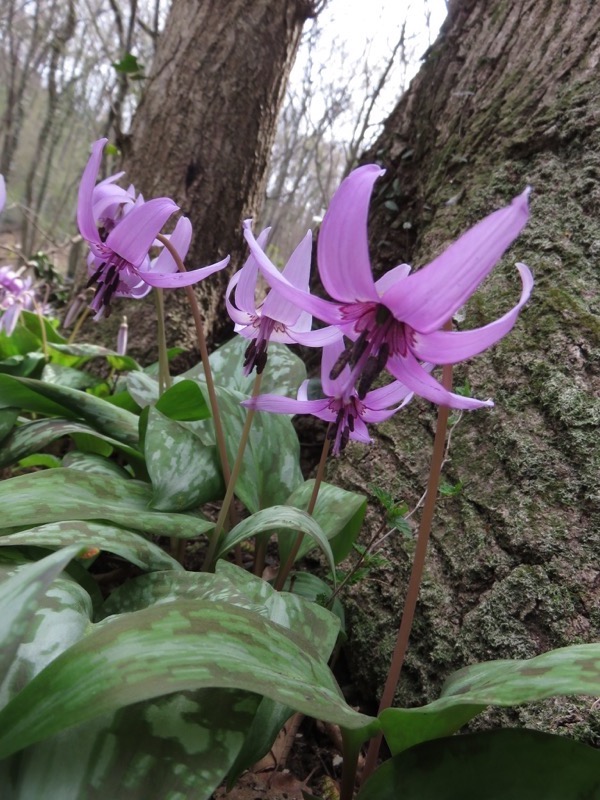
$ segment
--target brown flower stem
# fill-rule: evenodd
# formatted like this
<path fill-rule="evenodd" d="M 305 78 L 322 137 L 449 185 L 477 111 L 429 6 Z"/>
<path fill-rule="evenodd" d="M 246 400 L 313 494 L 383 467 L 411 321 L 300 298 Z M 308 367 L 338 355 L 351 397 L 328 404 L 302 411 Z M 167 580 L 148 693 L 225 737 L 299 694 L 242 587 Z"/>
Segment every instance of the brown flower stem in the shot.
<path fill-rule="evenodd" d="M 171 387 L 171 378 L 169 368 L 166 339 L 164 298 L 162 289 L 157 288 L 153 291 L 156 310 L 157 320 L 157 334 L 159 370 L 158 374 L 159 386 L 159 397 Z"/>
<path fill-rule="evenodd" d="M 396 643 L 389 672 L 380 703 L 379 712 L 391 707 L 398 683 L 409 640 L 425 564 L 427 548 L 439 485 L 441 468 L 444 457 L 447 426 L 450 409 L 446 406 L 439 406 L 436 430 L 428 485 L 419 528 L 415 554 Z M 383 734 L 380 733 L 370 741 L 362 777 L 363 783 L 375 769 Z M 451 390 L 452 380 L 452 365 L 444 365 L 442 383 L 447 390 Z"/>
<path fill-rule="evenodd" d="M 307 514 L 312 515 L 316 504 L 320 487 L 323 480 L 327 459 L 331 443 L 331 438 L 330 440 L 326 434 L 316 475 L 312 493 L 307 509 Z M 284 565 L 279 570 L 274 586 L 277 591 L 281 591 L 284 584 L 291 570 L 303 540 L 304 536 L 303 532 L 298 532 L 293 546 Z"/>
<path fill-rule="evenodd" d="M 253 419 L 256 412 L 253 408 L 249 408 L 242 432 L 236 458 L 221 509 L 211 537 L 202 570 L 206 571 L 211 568 L 227 515 L 233 499 L 235 487 L 243 462 L 244 451 L 248 440 Z M 252 398 L 256 397 L 259 393 L 262 379 L 262 373 L 256 375 L 252 391 Z"/>
<path fill-rule="evenodd" d="M 226 485 L 231 482 L 231 473 L 227 456 L 224 434 L 219 411 L 214 382 L 210 365 L 203 324 L 203 320 L 195 293 L 191 286 L 184 287 L 193 317 L 199 349 L 202 361 L 207 389 L 215 431 L 215 437 L 224 479 Z M 177 251 L 173 246 L 168 238 L 159 233 L 157 238 L 167 249 L 172 256 L 181 272 L 187 271 Z M 235 525 L 235 512 L 232 507 L 231 523 Z"/>

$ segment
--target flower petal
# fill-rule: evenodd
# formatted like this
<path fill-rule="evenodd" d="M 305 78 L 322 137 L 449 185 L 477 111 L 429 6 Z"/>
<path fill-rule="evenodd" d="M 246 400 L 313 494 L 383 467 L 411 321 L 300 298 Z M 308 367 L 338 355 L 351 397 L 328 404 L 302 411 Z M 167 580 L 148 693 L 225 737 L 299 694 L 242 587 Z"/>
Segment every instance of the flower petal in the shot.
<path fill-rule="evenodd" d="M 374 283 L 378 294 L 380 297 L 389 289 L 408 276 L 411 270 L 410 265 L 402 264 L 390 270 Z"/>
<path fill-rule="evenodd" d="M 334 342 L 342 340 L 342 332 L 335 326 L 326 326 L 328 327 L 309 331 L 298 331 L 296 327 L 287 330 L 291 340 L 296 343 L 311 347 L 323 347 Z"/>
<path fill-rule="evenodd" d="M 528 219 L 529 187 L 509 205 L 493 213 L 475 225 L 428 265 L 386 291 L 382 300 L 398 319 L 405 322 L 421 333 L 430 333 L 440 328 L 467 300 L 525 226 Z"/>
<path fill-rule="evenodd" d="M 84 170 L 79 187 L 78 197 L 77 220 L 80 232 L 84 239 L 91 243 L 100 243 L 100 239 L 93 214 L 93 194 L 105 144 L 108 140 L 103 138 L 96 141 L 92 148 L 92 152 Z"/>
<path fill-rule="evenodd" d="M 294 415 L 295 414 L 312 414 L 331 421 L 335 418 L 335 414 L 331 411 L 327 417 L 321 417 L 320 415 L 327 410 L 330 400 L 326 398 L 315 400 L 300 400 L 278 395 L 267 394 L 246 400 L 241 403 L 244 407 L 251 408 L 255 410 Z"/>
<path fill-rule="evenodd" d="M 467 331 L 436 331 L 427 334 L 415 333 L 410 338 L 410 349 L 421 360 L 432 361 L 438 364 L 453 364 L 476 355 L 494 344 L 508 333 L 515 324 L 520 310 L 529 298 L 534 283 L 532 274 L 527 266 L 523 264 L 516 264 L 521 276 L 523 286 L 519 303 L 502 317 L 484 327 Z"/>
<path fill-rule="evenodd" d="M 3 209 L 6 201 L 6 189 L 4 177 L 0 174 L 0 212 Z"/>
<path fill-rule="evenodd" d="M 281 296 L 290 301 L 297 304 L 300 308 L 316 316 L 323 321 L 333 324 L 342 321 L 342 315 L 338 305 L 312 295 L 308 292 L 303 291 L 292 285 L 272 263 L 259 246 L 251 230 L 251 220 L 245 220 L 244 225 L 244 235 L 252 253 L 256 260 L 263 275 L 272 288 L 276 288 Z"/>
<path fill-rule="evenodd" d="M 235 288 L 236 292 L 236 300 L 237 298 L 237 287 L 243 272 L 244 267 L 231 277 L 227 287 L 225 297 L 226 307 L 230 317 L 236 325 L 240 325 L 247 326 L 253 321 L 253 314 L 248 311 L 239 309 L 231 302 L 230 297 Z M 241 331 L 236 332 L 241 333 Z"/>
<path fill-rule="evenodd" d="M 344 180 L 332 199 L 322 223 L 317 245 L 318 253 L 317 259 L 321 280 L 327 292 L 335 299 L 347 303 L 358 301 L 378 301 L 379 297 L 373 280 L 368 248 L 367 221 L 370 199 L 374 181 L 385 172 L 376 165 L 366 165 L 355 170 Z"/>
<path fill-rule="evenodd" d="M 134 267 L 139 268 L 142 264 L 154 242 L 155 238 L 171 215 L 178 210 L 178 206 L 169 198 L 155 198 L 131 210 L 110 233 L 106 241 L 106 246 Z"/>
<path fill-rule="evenodd" d="M 434 403 L 457 409 L 472 409 L 484 407 L 491 407 L 495 404 L 490 400 L 482 401 L 472 398 L 465 397 L 449 392 L 430 375 L 424 368 L 420 366 L 416 359 L 409 353 L 405 358 L 394 357 L 389 359 L 386 367 L 391 374 L 417 394 Z"/>
<path fill-rule="evenodd" d="M 386 386 L 368 392 L 363 401 L 367 408 L 376 411 L 387 409 L 399 403 L 408 402 L 407 398 L 411 400 L 413 392 L 400 381 L 396 380 Z"/>
<path fill-rule="evenodd" d="M 289 283 L 308 293 L 311 262 L 312 244 L 312 232 L 308 231 L 303 239 L 293 252 L 284 269 L 282 274 Z M 273 287 L 266 297 L 261 313 L 288 326 L 293 326 L 298 321 L 301 311 L 297 304 L 283 297 L 279 292 L 277 287 Z"/>
<path fill-rule="evenodd" d="M 188 286 L 202 280 L 227 266 L 230 260 L 230 256 L 220 261 L 202 268 L 185 272 L 169 273 L 159 273 L 152 271 L 138 272 L 140 278 L 149 285 L 158 288 L 178 288 Z"/>
<path fill-rule="evenodd" d="M 168 237 L 171 244 L 179 255 L 182 261 L 185 259 L 191 242 L 192 234 L 192 225 L 190 220 L 186 217 L 182 217 L 178 221 L 172 234 Z M 173 273 L 178 272 L 178 267 L 173 257 L 167 248 L 163 247 L 162 251 L 158 257 L 152 262 L 152 271 L 162 274 Z"/>

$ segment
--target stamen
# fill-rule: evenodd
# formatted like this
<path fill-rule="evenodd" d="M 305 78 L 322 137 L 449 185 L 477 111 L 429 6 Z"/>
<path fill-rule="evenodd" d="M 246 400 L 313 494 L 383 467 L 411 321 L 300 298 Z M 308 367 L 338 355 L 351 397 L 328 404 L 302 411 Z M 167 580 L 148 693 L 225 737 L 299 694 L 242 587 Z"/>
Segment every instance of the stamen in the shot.
<path fill-rule="evenodd" d="M 341 354 L 331 370 L 329 376 L 330 380 L 334 380 L 338 378 L 343 370 L 347 365 L 350 359 L 351 353 L 351 349 L 347 347 Z"/>

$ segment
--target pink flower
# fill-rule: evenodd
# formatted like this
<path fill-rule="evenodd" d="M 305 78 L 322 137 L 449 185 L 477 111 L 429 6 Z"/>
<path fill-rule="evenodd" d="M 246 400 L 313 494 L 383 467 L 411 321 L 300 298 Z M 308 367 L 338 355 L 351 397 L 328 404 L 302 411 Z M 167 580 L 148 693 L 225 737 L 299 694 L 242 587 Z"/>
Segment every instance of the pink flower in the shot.
<path fill-rule="evenodd" d="M 340 331 L 332 327 L 311 331 L 312 316 L 282 296 L 276 288 L 271 289 L 264 300 L 257 303 L 255 299 L 258 270 L 257 260 L 252 253 L 242 268 L 230 280 L 226 294 L 226 305 L 230 316 L 235 323 L 235 330 L 242 336 L 251 340 L 245 355 L 244 374 L 248 375 L 255 366 L 257 373 L 261 373 L 266 365 L 268 341 L 291 344 L 298 343 L 308 346 L 322 346 L 341 337 Z M 308 293 L 311 262 L 312 235 L 310 230 L 293 252 L 282 273 L 291 286 Z M 255 245 L 263 252 L 270 229 L 264 229 Z M 235 290 L 235 303 L 231 298 Z"/>
<path fill-rule="evenodd" d="M 167 198 L 158 198 L 145 202 L 141 198 L 134 198 L 133 189 L 126 191 L 112 184 L 120 175 L 113 176 L 95 186 L 106 139 L 100 139 L 94 145 L 80 183 L 77 216 L 80 232 L 89 244 L 91 253 L 88 265 L 90 280 L 88 285 L 98 284 L 91 307 L 96 313 L 96 319 L 109 314 L 112 297 L 142 297 L 149 291 L 148 287 L 175 288 L 190 285 L 225 267 L 229 263 L 229 258 L 203 268 L 187 272 L 178 272 L 170 255 L 151 262 L 149 252 L 165 223 L 179 208 L 173 201 Z M 187 239 L 187 246 L 178 251 L 183 260 L 189 247 L 188 228 L 191 232 L 190 222 L 179 219 L 173 238 L 175 244 L 178 229 L 183 240 Z"/>
<path fill-rule="evenodd" d="M 318 264 L 322 283 L 335 302 L 324 300 L 292 287 L 257 247 L 249 225 L 245 226 L 245 236 L 269 284 L 287 299 L 326 322 L 337 325 L 351 342 L 332 372 L 333 377 L 348 363 L 352 368 L 350 382 L 359 379 L 358 396 L 364 396 L 376 376 L 385 368 L 412 391 L 436 403 L 462 409 L 493 405 L 492 401 L 482 401 L 447 392 L 421 365 L 421 361 L 443 364 L 455 363 L 478 354 L 506 335 L 515 324 L 519 311 L 528 300 L 533 284 L 532 272 L 523 264 L 517 265 L 522 281 L 522 292 L 518 304 L 499 319 L 479 329 L 457 332 L 440 330 L 446 322 L 467 301 L 523 228 L 528 218 L 528 188 L 508 206 L 493 213 L 465 233 L 427 266 L 411 274 L 408 265 L 400 265 L 374 282 L 368 253 L 367 216 L 373 183 L 384 172 L 373 164 L 356 170 L 343 182 L 332 200 L 324 219 L 318 241 Z"/>
<path fill-rule="evenodd" d="M 326 345 L 323 349 L 321 368 L 321 384 L 325 398 L 308 400 L 308 381 L 303 382 L 299 389 L 297 399 L 267 394 L 243 402 L 242 405 L 262 411 L 286 414 L 311 414 L 332 424 L 327 436 L 333 440 L 333 454 L 338 455 L 350 439 L 366 443 L 372 443 L 365 423 L 379 423 L 389 418 L 412 399 L 413 393 L 398 381 L 393 381 L 390 385 L 367 392 L 363 398 L 359 397 L 357 391 L 349 381 L 350 370 L 347 366 L 343 368 L 339 376 L 332 379 L 330 374 L 344 347 L 342 340 Z"/>

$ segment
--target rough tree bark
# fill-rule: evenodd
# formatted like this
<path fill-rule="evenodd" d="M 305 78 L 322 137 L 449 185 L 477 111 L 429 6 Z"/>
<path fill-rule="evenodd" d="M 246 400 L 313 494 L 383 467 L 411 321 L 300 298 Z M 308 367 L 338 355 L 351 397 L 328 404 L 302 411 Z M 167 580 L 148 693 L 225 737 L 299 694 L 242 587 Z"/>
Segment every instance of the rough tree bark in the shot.
<path fill-rule="evenodd" d="M 194 236 L 187 260 L 190 267 L 204 266 L 231 252 L 233 266 L 238 267 L 245 253 L 241 235 L 242 220 L 257 214 L 263 196 L 269 157 L 285 87 L 298 46 L 304 21 L 317 14 L 324 2 L 313 0 L 230 0 L 173 0 L 166 27 L 160 38 L 150 79 L 134 118 L 131 135 L 121 142 L 127 176 L 146 197 L 164 195 L 172 197 L 193 222 Z M 197 289 L 210 332 L 217 339 L 229 324 L 222 300 L 229 272 L 214 276 Z M 194 346 L 193 328 L 183 292 L 168 292 L 166 298 L 169 345 Z M 136 354 L 154 357 L 155 339 L 154 313 L 147 303 L 127 306 Z M 108 343 L 119 325 L 121 308 L 116 309 L 111 325 L 103 325 L 102 339 Z"/>
<path fill-rule="evenodd" d="M 515 260 L 527 262 L 537 278 L 533 296 L 512 334 L 489 352 L 456 369 L 455 385 L 469 380 L 474 396 L 495 398 L 494 410 L 465 414 L 453 434 L 445 480 L 465 483 L 459 495 L 440 499 L 409 655 L 396 701 L 405 706 L 435 698 L 450 671 L 480 660 L 529 657 L 554 647 L 597 639 L 600 628 L 600 442 L 600 280 L 598 262 L 600 254 L 600 3 L 562 0 L 455 0 L 438 40 L 427 52 L 422 69 L 390 117 L 378 142 L 363 160 L 381 162 L 388 171 L 376 187 L 370 230 L 372 262 L 382 271 L 404 261 L 421 266 L 470 225 L 531 185 L 531 223 L 468 308 L 463 328 L 485 324 L 506 311 L 519 295 Z M 351 447 L 331 470 L 343 484 L 364 491 L 365 476 L 413 506 L 425 485 L 434 427 L 434 412 L 424 401 L 418 401 L 377 430 L 374 448 Z M 392 562 L 350 600 L 351 643 L 348 652 L 358 684 L 371 699 L 379 695 L 395 636 L 415 540 L 394 533 L 383 551 Z M 522 708 L 508 717 L 542 729 L 563 730 L 599 743 L 600 719 L 591 702 L 564 700 Z M 382 521 L 379 512 L 371 512 L 371 529 Z"/>

